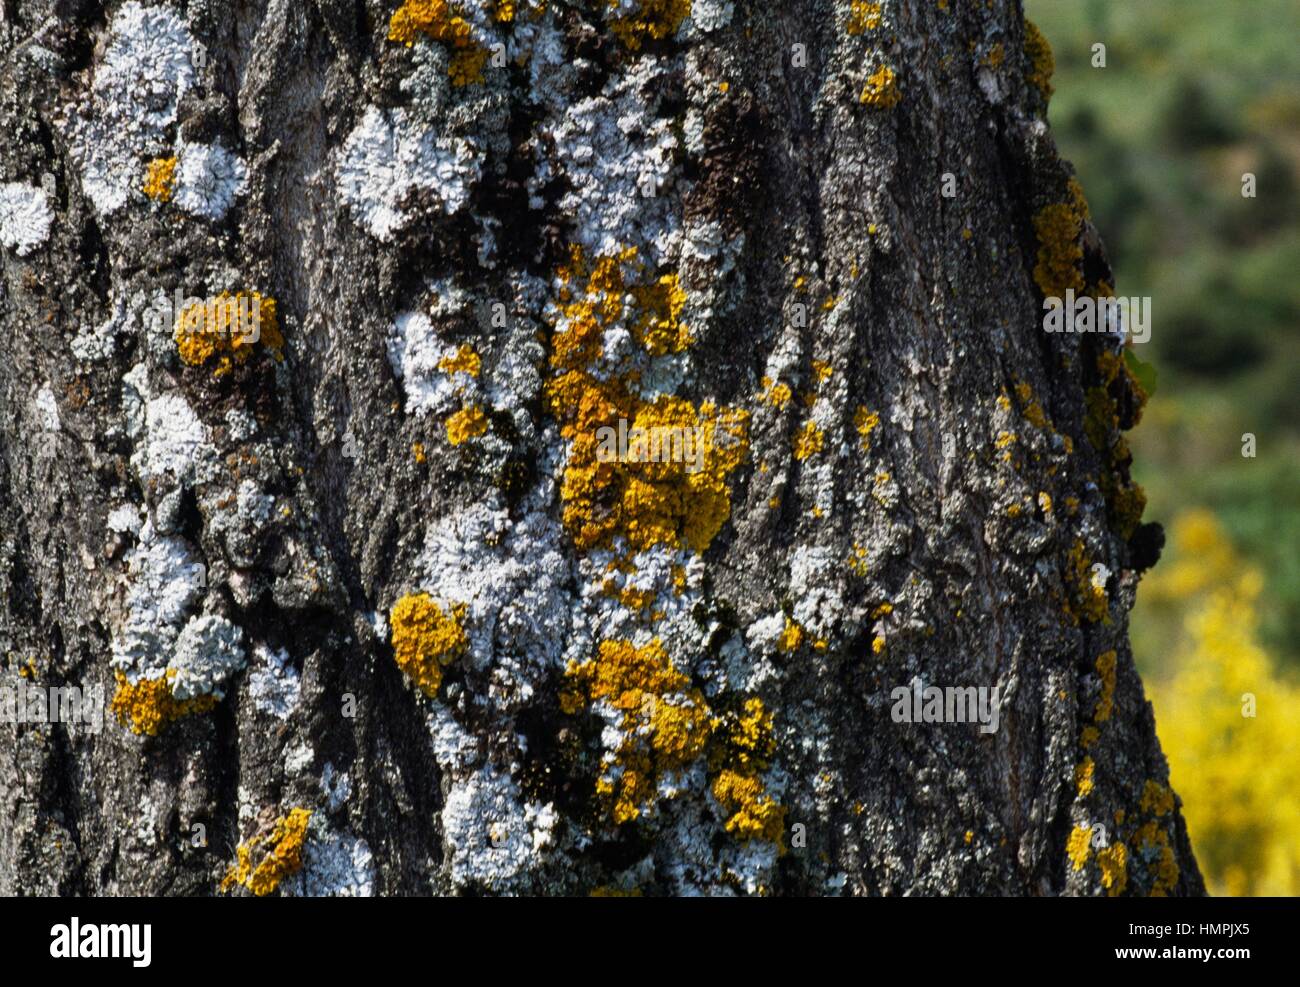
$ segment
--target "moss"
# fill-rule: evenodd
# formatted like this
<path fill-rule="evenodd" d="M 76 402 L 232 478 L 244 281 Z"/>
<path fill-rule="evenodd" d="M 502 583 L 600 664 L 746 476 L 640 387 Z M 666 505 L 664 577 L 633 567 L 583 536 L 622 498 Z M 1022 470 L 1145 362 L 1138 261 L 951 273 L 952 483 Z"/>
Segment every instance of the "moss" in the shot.
<path fill-rule="evenodd" d="M 172 693 L 171 682 L 176 673 L 170 669 L 166 674 L 155 678 L 143 677 L 132 684 L 122 672 L 115 673 L 116 691 L 110 703 L 110 709 L 120 724 L 138 735 L 156 736 L 169 725 L 181 717 L 211 711 L 218 701 L 213 695 L 177 700 Z"/>
<path fill-rule="evenodd" d="M 1113 703 L 1116 684 L 1116 674 L 1117 652 L 1111 649 L 1098 656 L 1095 665 L 1096 671 L 1101 683 L 1101 692 L 1095 708 L 1093 718 L 1095 723 L 1103 723 L 1109 719 L 1113 711 Z"/>
<path fill-rule="evenodd" d="M 214 376 L 222 376 L 230 371 L 234 365 L 246 362 L 259 342 L 277 361 L 282 359 L 284 340 L 279 330 L 275 300 L 256 292 L 223 293 L 206 302 L 199 302 L 186 307 L 178 316 L 173 333 L 181 361 L 190 366 L 202 366 L 215 357 Z"/>
<path fill-rule="evenodd" d="M 881 65 L 869 76 L 860 96 L 860 103 L 876 109 L 888 109 L 894 107 L 903 97 L 897 85 L 896 73 L 887 66 Z"/>
<path fill-rule="evenodd" d="M 1085 287 L 1082 271 L 1083 250 L 1080 240 L 1083 217 L 1074 203 L 1051 203 L 1036 212 L 1033 218 L 1033 226 L 1038 245 L 1037 257 L 1033 275 L 1036 284 L 1044 297 L 1063 298 L 1069 289 L 1081 294 Z"/>
<path fill-rule="evenodd" d="M 175 171 L 177 164 L 177 157 L 155 158 L 147 167 L 145 181 L 142 188 L 144 194 L 155 201 L 162 202 L 170 202 L 175 190 Z"/>
<path fill-rule="evenodd" d="M 390 610 L 391 641 L 397 666 L 428 696 L 435 697 L 442 681 L 443 668 L 465 652 L 468 642 L 461 623 L 467 608 L 462 604 L 445 611 L 425 593 L 405 595 Z"/>
<path fill-rule="evenodd" d="M 221 882 L 221 889 L 224 893 L 239 884 L 260 898 L 275 891 L 284 879 L 301 869 L 303 848 L 312 811 L 296 807 L 286 815 L 278 819 L 269 835 L 251 838 L 236 849 L 237 860 Z"/>
<path fill-rule="evenodd" d="M 1024 23 L 1025 31 L 1024 51 L 1030 64 L 1030 70 L 1026 77 L 1027 81 L 1039 91 L 1045 101 L 1049 100 L 1054 90 L 1051 81 L 1055 66 L 1054 57 L 1050 44 L 1037 26 L 1027 18 Z"/>

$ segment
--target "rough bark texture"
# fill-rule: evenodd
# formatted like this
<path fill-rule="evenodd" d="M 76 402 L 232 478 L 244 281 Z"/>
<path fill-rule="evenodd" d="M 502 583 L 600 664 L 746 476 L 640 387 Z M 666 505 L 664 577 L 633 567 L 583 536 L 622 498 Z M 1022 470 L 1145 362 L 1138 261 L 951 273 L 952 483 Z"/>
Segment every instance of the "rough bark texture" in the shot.
<path fill-rule="evenodd" d="M 0 396 L 0 642 L 5 687 L 99 686 L 115 707 L 102 724 L 7 724 L 0 754 L 0 893 L 86 894 L 286 893 L 1200 894 L 1203 890 L 1127 640 L 1127 614 L 1160 537 L 1141 515 L 1120 432 L 1135 423 L 1141 398 L 1111 336 L 1045 334 L 1041 296 L 1110 282 L 1103 253 L 1045 122 L 1050 58 L 1015 2 L 654 0 L 439 4 L 369 0 L 199 0 L 149 6 L 76 0 L 5 0 L 0 47 L 0 218 L 4 225 Z M 251 291 L 275 300 L 280 349 L 265 315 L 255 345 L 185 349 L 159 303 Z M 597 461 L 593 429 L 624 419 L 705 429 L 705 466 Z M 922 685 L 1000 688 L 999 724 L 897 722 L 892 689 Z"/>

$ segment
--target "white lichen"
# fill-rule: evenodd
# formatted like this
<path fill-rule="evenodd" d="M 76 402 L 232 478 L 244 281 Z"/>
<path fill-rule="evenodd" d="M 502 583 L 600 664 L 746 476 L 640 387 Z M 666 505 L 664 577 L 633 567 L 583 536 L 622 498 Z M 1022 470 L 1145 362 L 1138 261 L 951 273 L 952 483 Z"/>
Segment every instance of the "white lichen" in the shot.
<path fill-rule="evenodd" d="M 237 196 L 243 193 L 247 180 L 247 167 L 241 159 L 227 150 L 220 144 L 205 145 L 185 142 L 181 144 L 178 154 L 177 185 L 174 195 L 174 203 L 186 212 L 213 220 L 221 220 Z"/>
<path fill-rule="evenodd" d="M 480 156 L 476 148 L 465 138 L 443 136 L 410 120 L 404 110 L 370 107 L 345 142 L 337 165 L 338 192 L 364 228 L 381 241 L 388 242 L 414 219 L 414 211 L 408 211 L 408 199 L 422 192 L 432 197 L 440 213 L 451 215 L 463 208 L 480 174 Z"/>
<path fill-rule="evenodd" d="M 0 243 L 13 250 L 20 257 L 28 256 L 47 239 L 54 218 L 44 190 L 20 183 L 0 184 Z"/>

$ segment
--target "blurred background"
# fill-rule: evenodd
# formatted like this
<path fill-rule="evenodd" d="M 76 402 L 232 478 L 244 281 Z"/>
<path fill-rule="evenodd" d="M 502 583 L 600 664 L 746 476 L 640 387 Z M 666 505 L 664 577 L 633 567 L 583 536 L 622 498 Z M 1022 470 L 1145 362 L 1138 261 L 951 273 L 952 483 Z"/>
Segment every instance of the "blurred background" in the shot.
<path fill-rule="evenodd" d="M 1038 25 L 1054 49 L 1056 70 L 1049 116 L 1061 153 L 1073 162 L 1113 265 L 1117 294 L 1152 297 L 1152 336 L 1136 353 L 1157 370 L 1157 384 L 1140 425 L 1129 435 L 1137 478 L 1150 497 L 1145 519 L 1163 522 L 1168 538 L 1162 561 L 1143 578 L 1132 622 L 1132 640 L 1201 868 L 1213 894 L 1300 895 L 1300 466 L 1300 114 L 1300 1 L 1287 0 L 1024 0 L 1026 16 Z M 1242 197 L 1243 173 L 1255 175 L 1256 198 Z M 1105 43 L 1105 68 L 1092 67 L 1093 44 Z M 1255 458 L 1243 457 L 1246 432 L 1255 438 Z"/>

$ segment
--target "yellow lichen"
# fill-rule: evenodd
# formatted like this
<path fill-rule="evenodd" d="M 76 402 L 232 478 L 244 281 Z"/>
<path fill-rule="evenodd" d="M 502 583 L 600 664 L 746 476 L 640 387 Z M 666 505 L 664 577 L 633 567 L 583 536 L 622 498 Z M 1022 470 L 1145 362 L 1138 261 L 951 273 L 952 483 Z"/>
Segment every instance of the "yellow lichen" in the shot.
<path fill-rule="evenodd" d="M 870 411 L 864 406 L 858 406 L 855 412 L 854 419 L 855 428 L 860 437 L 861 447 L 864 452 L 869 451 L 871 446 L 871 434 L 879 424 L 880 418 L 877 412 Z"/>
<path fill-rule="evenodd" d="M 871 0 L 851 0 L 849 18 L 846 27 L 847 33 L 852 36 L 858 36 L 879 26 L 882 18 L 882 3 Z"/>
<path fill-rule="evenodd" d="M 171 682 L 177 672 L 169 669 L 164 675 L 154 678 L 142 677 L 133 683 L 120 671 L 115 673 L 116 691 L 110 703 L 110 709 L 120 724 L 138 735 L 156 736 L 171 723 L 183 716 L 210 711 L 217 703 L 216 697 L 210 695 L 179 700 L 172 693 Z"/>
<path fill-rule="evenodd" d="M 661 40 L 675 35 L 682 22 L 691 13 L 691 0 L 638 0 L 637 9 L 630 13 L 613 18 L 610 22 L 610 28 L 618 39 L 630 50 L 638 51 L 647 40 Z M 608 5 L 612 10 L 621 7 L 619 0 L 608 0 Z"/>
<path fill-rule="evenodd" d="M 755 775 L 724 769 L 715 779 L 712 787 L 713 795 L 729 816 L 725 824 L 726 830 L 744 840 L 763 839 L 782 845 L 784 826 L 785 808 L 779 805 L 766 791 L 760 779 Z"/>
<path fill-rule="evenodd" d="M 1067 608 L 1068 615 L 1076 622 L 1081 618 L 1094 622 L 1108 621 L 1109 602 L 1104 583 L 1100 581 L 1086 552 L 1086 547 L 1081 539 L 1075 538 L 1068 555 L 1066 576 L 1072 590 L 1073 603 Z"/>
<path fill-rule="evenodd" d="M 460 410 L 449 417 L 445 425 L 448 442 L 454 446 L 458 446 L 472 439 L 486 433 L 488 426 L 487 418 L 481 407 L 475 405 L 471 405 Z"/>
<path fill-rule="evenodd" d="M 396 602 L 390 612 L 391 641 L 396 664 L 428 697 L 435 697 L 442 681 L 443 669 L 466 650 L 467 640 L 462 624 L 466 609 L 465 604 L 458 604 L 446 611 L 427 594 L 408 594 Z"/>
<path fill-rule="evenodd" d="M 1091 853 L 1091 829 L 1086 826 L 1074 826 L 1067 842 L 1067 855 L 1076 871 L 1081 870 L 1085 865 Z"/>
<path fill-rule="evenodd" d="M 259 897 L 268 895 L 275 891 L 284 879 L 301 869 L 303 848 L 312 811 L 296 807 L 275 822 L 271 832 L 264 836 L 256 836 L 241 844 L 236 851 L 236 862 L 229 870 L 219 886 L 224 893 L 237 885 L 243 886 Z"/>
<path fill-rule="evenodd" d="M 763 392 L 761 400 L 777 409 L 783 408 L 789 401 L 792 395 L 791 388 L 787 384 L 779 382 L 773 382 L 770 378 L 764 377 L 762 382 Z"/>
<path fill-rule="evenodd" d="M 1083 798 L 1090 794 L 1094 787 L 1094 775 L 1095 765 L 1092 757 L 1087 757 L 1076 766 L 1074 772 L 1074 779 L 1076 786 L 1078 798 Z"/>
<path fill-rule="evenodd" d="M 1038 245 L 1037 257 L 1033 277 L 1044 297 L 1064 298 L 1068 289 L 1080 295 L 1085 287 L 1082 272 L 1082 246 L 1080 240 L 1083 217 L 1074 203 L 1052 203 L 1037 211 L 1033 217 L 1033 226 Z"/>
<path fill-rule="evenodd" d="M 1155 781 L 1146 780 L 1140 803 L 1141 811 L 1158 816 L 1162 816 L 1171 812 L 1174 806 L 1173 793 L 1169 788 Z"/>
<path fill-rule="evenodd" d="M 793 441 L 793 453 L 796 460 L 802 461 L 822 451 L 824 444 L 824 434 L 813 420 L 808 420 L 802 427 L 796 435 Z"/>
<path fill-rule="evenodd" d="M 481 359 L 479 355 L 470 344 L 464 343 L 458 348 L 457 353 L 452 356 L 441 359 L 438 365 L 439 369 L 449 374 L 459 372 L 465 373 L 472 377 L 478 377 L 481 369 Z"/>
<path fill-rule="evenodd" d="M 214 356 L 218 358 L 213 376 L 222 376 L 230 371 L 234 364 L 242 364 L 251 356 L 254 346 L 259 342 L 270 351 L 276 360 L 281 360 L 284 341 L 278 326 L 275 300 L 256 292 L 223 293 L 214 298 L 187 306 L 177 317 L 173 332 L 180 359 L 189 366 L 201 366 Z"/>
<path fill-rule="evenodd" d="M 895 71 L 887 66 L 881 64 L 868 78 L 860 97 L 860 103 L 879 109 L 893 108 L 903 97 L 898 89 Z"/>
<path fill-rule="evenodd" d="M 574 247 L 569 264 L 559 270 L 561 329 L 552 338 L 551 366 L 555 374 L 546 384 L 545 398 L 569 445 L 561 489 L 566 527 L 580 551 L 609 544 L 620 535 L 634 551 L 662 544 L 703 552 L 731 514 L 728 476 L 741 464 L 748 449 L 746 412 L 665 395 L 644 401 L 633 377 L 597 373 L 595 365 L 601 356 L 605 330 L 626 320 L 639 327 L 638 336 L 647 350 L 673 350 L 689 342 L 689 332 L 677 319 L 680 308 L 679 289 L 672 278 L 636 283 L 645 273 L 633 248 L 589 263 L 580 249 Z M 698 468 L 687 469 L 683 461 L 603 461 L 598 453 L 602 428 L 617 429 L 620 418 L 646 434 L 692 435 L 704 451 Z"/>
<path fill-rule="evenodd" d="M 1127 885 L 1127 847 L 1122 841 L 1116 841 L 1111 846 L 1098 850 L 1097 859 L 1101 872 L 1101 884 L 1107 891 L 1108 896 L 1113 897 L 1122 894 Z"/>
<path fill-rule="evenodd" d="M 474 39 L 472 24 L 462 15 L 460 6 L 443 0 L 404 0 L 403 5 L 391 16 L 388 39 L 411 47 L 420 34 L 446 45 L 452 50 L 447 72 L 454 85 L 461 86 L 484 81 L 482 71 L 490 54 L 489 49 Z"/>
<path fill-rule="evenodd" d="M 620 825 L 638 818 L 653 800 L 663 773 L 682 769 L 703 755 L 715 724 L 702 694 L 672 663 L 658 638 L 639 648 L 626 640 L 601 641 L 595 658 L 583 663 L 570 663 L 565 675 L 576 685 L 562 697 L 562 708 L 575 713 L 583 704 L 603 701 L 621 713 L 623 738 L 616 753 L 617 772 L 607 772 L 598 779 L 596 789 L 607 806 L 614 823 Z"/>
<path fill-rule="evenodd" d="M 798 649 L 802 642 L 804 635 L 802 626 L 786 616 L 784 629 L 778 639 L 777 644 L 778 652 L 789 653 Z"/>
<path fill-rule="evenodd" d="M 175 188 L 175 171 L 177 164 L 177 157 L 171 157 L 154 159 L 147 165 L 146 178 L 142 189 L 145 195 L 157 202 L 168 202 L 172 199 Z"/>

